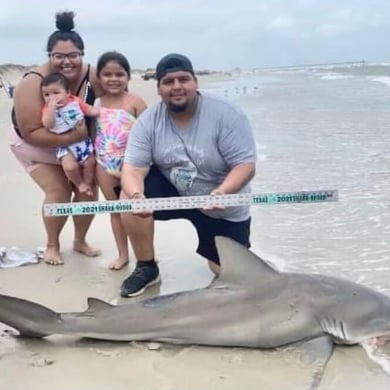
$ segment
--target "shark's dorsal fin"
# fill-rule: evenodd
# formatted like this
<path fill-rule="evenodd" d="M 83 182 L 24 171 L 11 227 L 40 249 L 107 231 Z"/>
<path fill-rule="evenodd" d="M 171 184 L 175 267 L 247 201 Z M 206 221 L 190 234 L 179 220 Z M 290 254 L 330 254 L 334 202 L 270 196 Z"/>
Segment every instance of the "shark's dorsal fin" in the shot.
<path fill-rule="evenodd" d="M 84 312 L 85 314 L 92 313 L 96 313 L 100 311 L 108 309 L 113 307 L 114 306 L 102 300 L 96 298 L 88 297 L 87 301 L 88 303 L 88 307 L 86 311 Z"/>
<path fill-rule="evenodd" d="M 278 278 L 282 275 L 259 257 L 247 248 L 239 243 L 229 238 L 221 236 L 217 236 L 215 239 L 221 265 L 221 272 L 218 278 L 216 278 L 214 284 L 241 284 L 258 283 L 263 280 L 268 281 L 272 278 Z"/>

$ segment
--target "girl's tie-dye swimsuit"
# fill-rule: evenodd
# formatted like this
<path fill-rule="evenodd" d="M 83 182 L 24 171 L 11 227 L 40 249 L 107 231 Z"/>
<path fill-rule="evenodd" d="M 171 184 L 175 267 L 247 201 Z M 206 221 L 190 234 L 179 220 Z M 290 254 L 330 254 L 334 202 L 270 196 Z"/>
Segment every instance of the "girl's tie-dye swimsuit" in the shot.
<path fill-rule="evenodd" d="M 96 136 L 94 145 L 97 163 L 108 173 L 119 178 L 123 163 L 126 146 L 130 130 L 136 118 L 128 112 L 122 109 L 111 109 L 99 106 L 100 114 L 96 121 Z"/>

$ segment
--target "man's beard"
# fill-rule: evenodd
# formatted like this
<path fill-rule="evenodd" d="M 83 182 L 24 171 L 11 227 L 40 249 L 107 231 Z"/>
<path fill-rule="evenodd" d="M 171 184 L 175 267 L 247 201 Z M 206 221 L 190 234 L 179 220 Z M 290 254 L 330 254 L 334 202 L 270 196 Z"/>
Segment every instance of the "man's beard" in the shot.
<path fill-rule="evenodd" d="M 169 111 L 170 111 L 174 113 L 180 113 L 185 111 L 188 107 L 188 102 L 186 102 L 179 104 L 175 104 L 171 102 L 168 103 Z"/>

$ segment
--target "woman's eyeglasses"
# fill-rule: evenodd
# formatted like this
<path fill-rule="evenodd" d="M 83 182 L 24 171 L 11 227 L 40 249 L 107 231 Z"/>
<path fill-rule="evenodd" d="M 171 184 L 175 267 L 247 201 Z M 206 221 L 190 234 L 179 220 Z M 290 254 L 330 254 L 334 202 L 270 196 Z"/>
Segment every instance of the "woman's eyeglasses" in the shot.
<path fill-rule="evenodd" d="M 65 61 L 66 57 L 69 61 L 76 61 L 80 59 L 80 57 L 84 54 L 81 52 L 76 51 L 74 52 L 67 53 L 63 53 L 55 52 L 49 53 L 50 58 L 54 60 L 55 61 L 60 62 Z"/>

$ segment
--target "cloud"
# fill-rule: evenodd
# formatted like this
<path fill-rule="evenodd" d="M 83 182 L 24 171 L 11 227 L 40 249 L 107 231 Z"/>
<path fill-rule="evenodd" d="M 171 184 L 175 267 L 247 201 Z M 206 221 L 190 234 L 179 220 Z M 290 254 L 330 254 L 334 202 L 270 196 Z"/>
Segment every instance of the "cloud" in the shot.
<path fill-rule="evenodd" d="M 390 34 L 390 2 L 386 0 L 270 0 L 212 0 L 109 0 L 94 0 L 92 7 L 91 2 L 78 0 L 67 0 L 66 7 L 76 12 L 76 28 L 85 41 L 88 60 L 94 62 L 103 51 L 115 49 L 127 55 L 134 67 L 152 67 L 162 55 L 172 51 L 179 51 L 188 55 L 201 67 L 227 68 L 237 66 L 255 66 L 286 65 L 290 62 L 300 62 L 304 57 L 307 61 L 318 62 L 319 58 L 332 62 L 354 56 L 361 58 L 369 57 L 376 61 L 388 60 L 389 44 L 385 38 Z M 60 0 L 39 0 L 39 7 L 21 0 L 14 0 L 3 3 L 0 18 L 0 63 L 9 62 L 36 63 L 46 59 L 45 47 L 47 38 L 54 30 L 54 12 L 64 9 L 64 2 Z M 364 44 L 355 46 L 356 36 L 362 36 Z M 332 46 L 329 52 L 316 48 Z M 375 43 L 377 55 L 371 50 Z M 345 47 L 353 47 L 353 51 L 346 51 Z"/>
<path fill-rule="evenodd" d="M 296 27 L 295 19 L 293 17 L 289 16 L 278 16 L 272 19 L 266 24 L 266 28 L 270 30 L 283 31 L 289 31 Z"/>
<path fill-rule="evenodd" d="M 341 9 L 331 15 L 328 15 L 327 20 L 322 24 L 318 26 L 317 31 L 319 35 L 330 36 L 339 36 L 346 33 L 348 34 L 359 31 L 368 30 L 372 28 L 380 27 L 383 23 L 383 19 L 376 9 L 367 12 L 367 10 L 363 10 Z"/>

